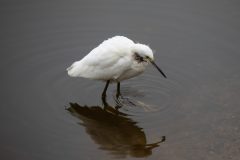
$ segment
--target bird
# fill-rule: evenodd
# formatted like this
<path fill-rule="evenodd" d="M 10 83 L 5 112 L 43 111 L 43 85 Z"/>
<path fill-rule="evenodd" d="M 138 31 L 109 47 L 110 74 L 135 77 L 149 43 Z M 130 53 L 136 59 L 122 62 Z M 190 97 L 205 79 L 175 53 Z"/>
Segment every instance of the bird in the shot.
<path fill-rule="evenodd" d="M 88 54 L 80 60 L 75 62 L 69 67 L 67 68 L 67 72 L 70 77 L 81 77 L 96 80 L 100 80 L 106 82 L 105 86 L 102 93 L 102 98 L 105 98 L 107 90 L 109 83 L 117 83 L 117 91 L 116 96 L 118 97 L 121 95 L 120 90 L 120 82 L 132 78 L 141 74 L 145 71 L 146 67 L 151 63 L 162 75 L 163 77 L 168 78 L 164 73 L 157 65 L 154 61 L 154 54 L 151 48 L 147 45 L 139 43 L 136 43 L 132 40 L 124 36 L 117 35 L 108 39 L 103 41 L 100 45 L 95 48 Z"/>

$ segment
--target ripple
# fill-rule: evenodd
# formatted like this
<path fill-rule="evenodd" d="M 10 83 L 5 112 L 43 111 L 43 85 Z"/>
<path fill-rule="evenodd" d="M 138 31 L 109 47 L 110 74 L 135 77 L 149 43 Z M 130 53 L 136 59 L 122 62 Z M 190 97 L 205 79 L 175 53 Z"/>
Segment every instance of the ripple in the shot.
<path fill-rule="evenodd" d="M 189 73 L 188 64 L 184 64 L 186 65 L 172 67 L 168 66 L 164 67 L 166 68 L 168 78 L 164 79 L 154 70 L 148 70 L 141 76 L 135 78 L 131 80 L 128 80 L 122 83 L 121 91 L 123 96 L 120 100 L 116 99 L 115 95 L 115 91 L 112 92 L 112 96 L 116 102 L 121 104 L 122 106 L 121 110 L 129 113 L 132 115 L 136 115 L 141 116 L 147 113 L 151 113 L 153 112 L 159 114 L 167 110 L 172 110 L 180 105 L 183 100 L 181 100 L 186 90 L 190 90 L 200 86 L 200 84 L 196 83 L 198 79 L 194 78 L 196 74 L 201 74 L 196 71 L 194 75 Z M 197 66 L 196 65 L 189 63 L 193 66 Z M 194 88 L 189 88 L 190 85 Z"/>

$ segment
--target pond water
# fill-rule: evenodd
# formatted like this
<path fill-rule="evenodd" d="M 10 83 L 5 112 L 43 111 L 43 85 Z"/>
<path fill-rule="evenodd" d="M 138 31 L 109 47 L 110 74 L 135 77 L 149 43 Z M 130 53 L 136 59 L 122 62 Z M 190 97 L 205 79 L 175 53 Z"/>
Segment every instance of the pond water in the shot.
<path fill-rule="evenodd" d="M 37 160 L 58 159 L 96 159 L 100 160 L 113 159 L 134 159 L 143 158 L 153 160 L 158 159 L 165 160 L 208 159 L 212 160 L 239 159 L 240 155 L 240 55 L 240 5 L 239 1 L 230 0 L 168 1 L 126 1 L 95 0 L 81 1 L 2 1 L 0 6 L 1 28 L 1 49 L 0 70 L 1 74 L 0 141 L 0 159 L 33 159 Z M 66 68 L 75 61 L 80 59 L 104 40 L 115 35 L 121 35 L 126 36 L 135 41 L 150 45 L 155 52 L 156 62 L 169 78 L 164 79 L 155 68 L 150 65 L 145 73 L 135 78 L 122 82 L 121 88 L 123 99 L 115 99 L 116 87 L 115 83 L 109 86 L 106 102 L 102 101 L 101 94 L 105 83 L 81 78 L 72 78 L 67 75 Z"/>

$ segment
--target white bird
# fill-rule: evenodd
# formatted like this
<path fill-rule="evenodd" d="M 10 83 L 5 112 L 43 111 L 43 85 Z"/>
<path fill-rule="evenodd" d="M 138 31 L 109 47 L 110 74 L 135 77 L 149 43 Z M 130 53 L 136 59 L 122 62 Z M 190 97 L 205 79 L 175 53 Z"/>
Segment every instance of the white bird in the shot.
<path fill-rule="evenodd" d="M 93 49 L 90 53 L 80 60 L 75 62 L 69 67 L 67 69 L 68 75 L 72 77 L 81 77 L 98 80 L 106 81 L 105 87 L 102 93 L 102 97 L 106 97 L 106 93 L 108 86 L 110 82 L 117 82 L 117 96 L 121 95 L 120 94 L 120 82 L 127 79 L 134 77 L 144 72 L 145 69 L 149 63 L 153 64 L 166 79 L 166 76 L 159 67 L 155 64 L 154 59 L 153 52 L 149 46 L 139 43 L 135 43 L 131 40 L 123 36 L 115 36 L 104 41 L 97 47 Z"/>

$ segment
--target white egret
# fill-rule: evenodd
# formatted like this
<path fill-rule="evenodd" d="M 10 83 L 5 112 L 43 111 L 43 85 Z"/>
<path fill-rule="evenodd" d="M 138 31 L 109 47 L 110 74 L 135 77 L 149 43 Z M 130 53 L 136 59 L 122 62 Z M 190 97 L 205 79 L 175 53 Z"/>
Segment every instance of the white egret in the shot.
<path fill-rule="evenodd" d="M 131 40 L 123 36 L 115 36 L 104 41 L 97 47 L 93 49 L 90 53 L 80 60 L 75 62 L 69 67 L 67 69 L 69 76 L 74 77 L 81 77 L 98 80 L 106 81 L 105 87 L 102 93 L 102 97 L 106 97 L 106 92 L 110 82 L 114 82 L 117 83 L 117 96 L 121 95 L 120 94 L 120 82 L 127 79 L 134 77 L 144 72 L 145 69 L 149 63 L 153 64 L 162 75 L 166 78 L 166 76 L 159 67 L 155 64 L 154 59 L 153 52 L 149 46 L 139 43 L 135 43 Z"/>

